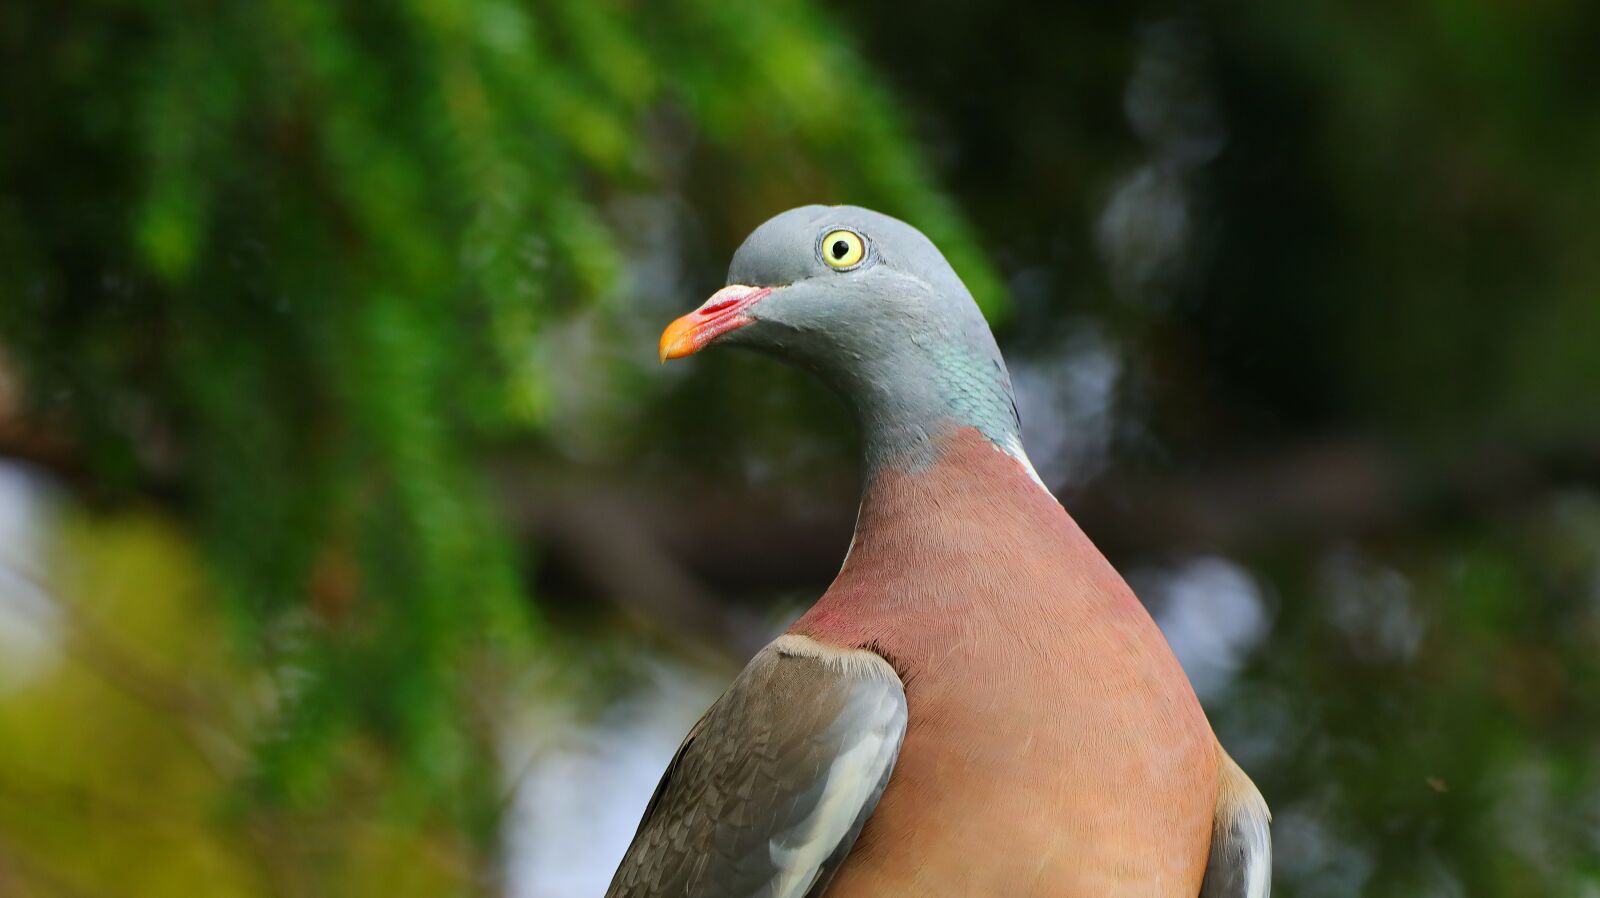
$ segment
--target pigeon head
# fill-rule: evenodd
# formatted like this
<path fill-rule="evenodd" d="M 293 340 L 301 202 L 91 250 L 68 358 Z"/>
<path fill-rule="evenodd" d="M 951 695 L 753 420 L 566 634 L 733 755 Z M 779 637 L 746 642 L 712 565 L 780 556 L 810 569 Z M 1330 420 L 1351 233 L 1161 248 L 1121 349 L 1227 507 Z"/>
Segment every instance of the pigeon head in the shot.
<path fill-rule="evenodd" d="M 931 459 L 933 438 L 956 427 L 973 426 L 1001 448 L 1023 458 L 1009 377 L 988 325 L 967 289 L 937 247 L 916 228 L 889 216 L 858 207 L 812 205 L 789 210 L 760 225 L 734 254 L 726 285 L 698 309 L 669 324 L 659 343 L 662 361 L 689 355 L 712 345 L 742 346 L 807 369 L 842 396 L 857 414 L 870 462 L 907 461 L 914 464 Z"/>

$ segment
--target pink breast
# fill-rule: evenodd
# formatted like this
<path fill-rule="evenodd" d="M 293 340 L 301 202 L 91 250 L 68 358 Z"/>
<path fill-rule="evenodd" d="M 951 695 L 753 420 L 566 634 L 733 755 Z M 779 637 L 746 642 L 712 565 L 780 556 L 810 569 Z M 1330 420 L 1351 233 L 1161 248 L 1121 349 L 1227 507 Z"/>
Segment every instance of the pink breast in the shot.
<path fill-rule="evenodd" d="M 906 685 L 911 724 L 887 791 L 829 896 L 905 894 L 1196 895 L 1204 868 L 1216 791 L 1217 756 L 1214 738 L 1190 686 L 1154 623 L 1124 583 L 1057 502 L 973 430 L 952 439 L 939 463 L 919 473 L 882 473 L 869 487 L 849 562 L 825 596 L 790 629 L 828 643 L 875 650 L 895 665 Z"/>

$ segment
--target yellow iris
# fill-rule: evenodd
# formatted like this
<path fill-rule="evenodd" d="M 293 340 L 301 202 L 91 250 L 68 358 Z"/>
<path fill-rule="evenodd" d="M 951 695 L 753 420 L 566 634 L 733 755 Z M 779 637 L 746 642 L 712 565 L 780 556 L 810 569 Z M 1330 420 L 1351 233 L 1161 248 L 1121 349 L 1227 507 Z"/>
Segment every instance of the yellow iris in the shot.
<path fill-rule="evenodd" d="M 865 245 L 862 237 L 853 231 L 846 229 L 837 229 L 825 234 L 820 244 L 821 253 L 824 260 L 831 267 L 838 270 L 848 270 L 861 264 L 865 256 Z"/>

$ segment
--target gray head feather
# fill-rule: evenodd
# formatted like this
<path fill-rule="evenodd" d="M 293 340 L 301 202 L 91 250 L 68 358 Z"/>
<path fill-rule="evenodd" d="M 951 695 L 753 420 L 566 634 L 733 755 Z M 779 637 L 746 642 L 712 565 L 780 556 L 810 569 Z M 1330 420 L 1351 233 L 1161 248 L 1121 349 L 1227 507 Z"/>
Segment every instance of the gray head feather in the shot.
<path fill-rule="evenodd" d="M 727 282 L 776 289 L 749 309 L 753 323 L 725 335 L 717 342 L 756 349 L 809 370 L 845 398 L 858 415 L 870 470 L 881 464 L 920 465 L 932 459 L 931 438 L 958 426 L 973 426 L 1006 451 L 1022 456 L 1009 377 L 989 327 L 969 292 L 939 250 L 920 231 L 892 217 L 858 207 L 812 205 L 783 212 L 758 227 L 734 254 Z M 825 262 L 822 236 L 844 228 L 863 238 L 866 256 L 849 270 L 839 270 Z"/>

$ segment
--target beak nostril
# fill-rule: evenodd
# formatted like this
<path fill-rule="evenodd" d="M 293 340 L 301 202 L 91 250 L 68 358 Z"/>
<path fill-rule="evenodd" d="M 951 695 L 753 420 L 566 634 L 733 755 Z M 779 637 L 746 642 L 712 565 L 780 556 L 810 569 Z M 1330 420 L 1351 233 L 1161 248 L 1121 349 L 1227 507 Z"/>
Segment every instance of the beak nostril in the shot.
<path fill-rule="evenodd" d="M 699 313 L 703 315 L 710 315 L 724 310 L 738 304 L 742 301 L 741 298 L 735 298 L 722 301 L 700 309 Z"/>

